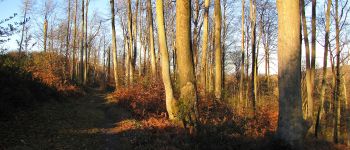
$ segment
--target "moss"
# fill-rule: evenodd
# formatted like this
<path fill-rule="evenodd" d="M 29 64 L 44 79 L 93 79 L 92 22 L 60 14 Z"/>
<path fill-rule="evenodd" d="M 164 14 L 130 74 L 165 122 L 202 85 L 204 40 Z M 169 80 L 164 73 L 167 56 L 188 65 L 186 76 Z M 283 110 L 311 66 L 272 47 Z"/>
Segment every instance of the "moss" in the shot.
<path fill-rule="evenodd" d="M 192 127 L 194 126 L 195 128 L 197 125 L 197 117 L 198 119 L 197 112 L 197 108 L 196 104 L 197 98 L 196 90 L 194 84 L 190 82 L 189 82 L 179 90 L 181 91 L 181 92 L 179 101 L 177 106 L 179 110 L 178 116 L 180 120 L 182 120 L 185 127 L 187 126 Z"/>

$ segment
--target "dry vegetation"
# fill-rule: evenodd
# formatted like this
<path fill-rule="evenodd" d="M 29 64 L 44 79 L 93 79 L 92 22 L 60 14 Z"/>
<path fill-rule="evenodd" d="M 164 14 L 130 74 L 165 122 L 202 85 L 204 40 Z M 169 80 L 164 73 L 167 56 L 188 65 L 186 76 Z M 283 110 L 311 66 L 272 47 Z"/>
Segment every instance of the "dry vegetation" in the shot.
<path fill-rule="evenodd" d="M 1 82 L 0 91 L 1 98 L 0 105 L 1 119 L 5 119 L 15 111 L 32 107 L 43 102 L 62 100 L 64 96 L 75 96 L 84 94 L 80 87 L 76 86 L 71 82 L 64 80 L 59 64 L 63 61 L 62 57 L 48 53 L 47 54 L 41 53 L 33 53 L 27 56 L 23 54 L 20 56 L 16 53 L 8 53 L 10 54 L 0 56 L 0 84 Z M 22 56 L 22 60 L 18 58 Z"/>

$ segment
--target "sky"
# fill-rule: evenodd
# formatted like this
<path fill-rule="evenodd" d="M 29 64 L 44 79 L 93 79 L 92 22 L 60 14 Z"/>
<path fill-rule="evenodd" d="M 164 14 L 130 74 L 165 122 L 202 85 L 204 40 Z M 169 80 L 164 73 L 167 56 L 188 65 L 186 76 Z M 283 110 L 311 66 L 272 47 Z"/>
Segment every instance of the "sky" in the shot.
<path fill-rule="evenodd" d="M 19 19 L 23 17 L 22 10 L 21 11 L 23 0 L 0 0 L 0 20 L 7 18 L 15 13 L 19 14 L 18 15 L 14 20 L 18 21 Z M 90 0 L 89 14 L 93 13 L 95 11 L 99 12 L 100 16 L 104 17 L 104 18 L 109 16 L 109 11 L 110 9 L 108 0 Z M 16 49 L 19 47 L 16 43 L 16 39 L 20 39 L 20 34 L 16 34 L 12 36 L 10 41 L 5 44 L 6 47 L 11 50 Z M 57 8 L 59 11 L 58 15 L 65 15 L 62 11 L 66 6 L 66 0 L 52 0 L 57 4 Z M 37 8 L 46 0 L 33 0 L 34 2 L 34 6 L 32 12 L 34 15 L 38 13 L 38 9 Z"/>
<path fill-rule="evenodd" d="M 24 0 L 0 0 L 0 19 L 3 19 L 8 17 L 14 14 L 14 13 L 18 13 L 16 20 L 19 20 L 22 16 L 21 9 L 23 1 Z M 89 10 L 89 14 L 95 12 L 93 11 L 97 11 L 101 17 L 106 18 L 110 16 L 109 12 L 110 10 L 109 4 L 109 0 L 91 0 Z M 67 1 L 65 0 L 52 0 L 57 3 L 58 3 L 57 7 L 58 11 L 58 15 L 66 15 L 64 11 L 63 11 L 67 5 Z M 7 47 L 11 50 L 17 49 L 18 47 L 16 43 L 16 39 L 19 39 L 20 35 L 21 34 L 17 34 L 11 37 L 12 40 L 4 45 Z M 317 66 L 322 67 L 323 55 L 323 48 L 321 45 L 317 44 Z M 36 5 L 33 10 L 33 14 L 38 13 L 38 6 L 42 6 L 40 5 L 46 0 L 32 0 L 34 1 Z M 277 73 L 277 61 L 275 57 L 276 61 L 272 62 L 271 67 L 271 72 L 276 73 Z M 309 19 L 311 15 L 310 9 L 311 11 L 311 6 L 310 8 L 306 8 L 306 14 Z M 318 10 L 323 7 L 323 2 L 317 1 L 319 2 L 318 6 Z M 259 72 L 262 73 L 260 71 L 264 71 L 266 69 L 263 69 L 264 65 L 265 64 L 261 64 L 260 66 Z M 305 56 L 304 45 L 302 45 L 303 49 L 302 56 L 303 54 L 302 58 L 305 59 Z M 40 24 L 36 23 L 38 25 L 34 25 L 34 28 L 37 28 L 41 26 Z M 117 35 L 121 35 L 121 31 L 117 29 Z M 62 19 L 66 16 L 61 16 Z M 39 18 L 37 19 L 42 20 L 40 16 Z M 119 28 L 119 25 L 115 26 Z M 35 49 L 39 49 L 41 48 L 37 48 Z M 34 20 L 36 19 L 35 17 Z M 36 30 L 38 29 L 33 29 Z"/>

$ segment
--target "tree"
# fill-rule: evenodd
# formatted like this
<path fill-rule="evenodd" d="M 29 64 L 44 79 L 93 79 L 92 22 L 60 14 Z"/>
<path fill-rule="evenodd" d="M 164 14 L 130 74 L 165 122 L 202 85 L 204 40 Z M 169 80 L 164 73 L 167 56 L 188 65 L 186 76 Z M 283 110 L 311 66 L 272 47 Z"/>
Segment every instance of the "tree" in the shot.
<path fill-rule="evenodd" d="M 324 44 L 323 66 L 322 71 L 322 79 L 320 97 L 320 102 L 319 107 L 317 111 L 317 115 L 315 127 L 315 137 L 318 138 L 318 133 L 321 129 L 321 125 L 320 124 L 323 114 L 324 110 L 323 109 L 325 97 L 327 73 L 327 66 L 328 60 L 327 62 L 329 48 L 329 44 L 330 24 L 330 13 L 332 2 L 332 0 L 327 0 L 328 2 L 327 1 L 326 19 L 325 39 Z"/>
<path fill-rule="evenodd" d="M 83 21 L 85 21 L 84 25 L 85 31 L 84 38 L 83 42 L 84 41 L 84 50 L 85 58 L 84 65 L 83 69 L 84 67 L 82 74 L 83 72 L 83 85 L 86 85 L 87 83 L 88 66 L 89 68 L 88 64 L 89 60 L 88 47 L 89 49 L 88 35 L 88 16 L 89 4 L 90 0 L 85 0 L 85 12 L 83 10 L 83 13 L 85 13 L 85 19 L 84 17 Z"/>
<path fill-rule="evenodd" d="M 306 78 L 307 102 L 307 106 L 306 115 L 307 119 L 311 121 L 313 116 L 313 89 L 311 80 L 311 73 L 310 56 L 310 52 L 308 36 L 307 26 L 305 12 L 305 7 L 304 0 L 301 0 L 300 3 L 301 10 L 303 31 L 305 48 L 306 55 Z"/>
<path fill-rule="evenodd" d="M 334 98 L 333 107 L 334 119 L 333 138 L 334 143 L 338 143 L 338 139 L 340 124 L 340 85 L 341 87 L 340 80 L 341 80 L 340 73 L 340 32 L 339 19 L 338 0 L 335 0 L 335 20 L 336 38 L 336 77 L 335 75 L 336 80 L 335 87 Z"/>
<path fill-rule="evenodd" d="M 256 105 L 257 89 L 256 72 L 257 74 L 256 52 L 256 1 L 254 0 L 250 0 L 250 11 L 251 35 L 251 45 L 252 57 L 252 68 L 250 90 L 251 88 L 250 95 L 251 100 L 252 98 L 253 110 L 255 114 L 256 109 Z"/>
<path fill-rule="evenodd" d="M 221 100 L 222 94 L 222 60 L 221 41 L 221 7 L 220 0 L 216 0 L 214 1 L 214 5 L 215 31 L 215 96 L 217 100 Z"/>
<path fill-rule="evenodd" d="M 316 0 L 312 0 L 312 19 L 311 28 L 312 32 L 311 36 L 311 74 L 310 72 L 311 80 L 311 85 L 312 89 L 316 88 L 315 87 L 315 83 L 314 85 L 315 80 L 315 76 L 316 58 Z M 313 112 L 313 106 L 311 111 Z M 312 90 L 312 95 L 313 93 L 313 91 Z"/>
<path fill-rule="evenodd" d="M 80 75 L 80 82 L 83 83 L 84 81 L 84 46 L 85 48 L 84 44 L 85 30 L 84 31 L 85 23 L 85 19 L 84 14 L 85 16 L 85 10 L 84 12 L 85 7 L 84 7 L 85 5 L 84 0 L 82 0 L 81 9 L 81 17 L 82 21 L 81 25 L 80 42 L 80 73 L 79 71 Z"/>
<path fill-rule="evenodd" d="M 75 0 L 74 17 L 73 16 L 74 23 L 73 44 L 72 50 L 73 48 L 72 61 L 72 75 L 71 79 L 74 80 L 75 80 L 77 76 L 76 61 L 76 56 L 77 44 L 76 46 L 77 42 L 77 33 L 78 27 L 77 23 L 78 7 L 78 0 Z"/>
<path fill-rule="evenodd" d="M 115 86 L 115 91 L 117 91 L 119 84 L 118 79 L 118 75 L 117 52 L 116 38 L 115 23 L 115 13 L 114 4 L 114 0 L 110 0 L 111 14 L 111 19 L 112 35 L 112 47 L 113 63 L 114 74 Z"/>
<path fill-rule="evenodd" d="M 243 102 L 244 92 L 244 74 L 245 52 L 244 53 L 245 45 L 245 30 L 244 32 L 245 24 L 244 26 L 245 18 L 245 0 L 242 0 L 242 4 L 241 19 L 241 63 L 240 70 L 241 68 L 240 80 L 240 84 L 239 91 L 240 89 L 240 94 L 239 98 L 240 98 L 239 104 L 241 104 Z"/>
<path fill-rule="evenodd" d="M 196 129 L 197 125 L 197 118 L 198 114 L 197 105 L 197 98 L 196 83 L 194 71 L 194 66 L 192 49 L 191 44 L 191 1 L 185 0 L 177 0 L 176 3 L 176 41 L 177 59 L 179 82 L 180 94 L 179 103 L 179 114 L 185 126 L 189 125 L 190 132 Z"/>
<path fill-rule="evenodd" d="M 14 24 L 8 23 L 10 20 L 13 20 L 17 15 L 16 13 L 10 16 L 11 17 L 5 18 L 6 19 L 0 21 L 0 46 L 5 43 L 9 41 L 11 36 L 15 34 L 18 31 L 19 25 Z M 7 23 L 9 24 L 6 25 L 8 26 L 2 26 L 2 24 Z M 0 50 L 7 50 L 1 48 Z"/>
<path fill-rule="evenodd" d="M 194 60 L 195 70 L 196 70 L 198 62 L 198 48 L 200 33 L 201 24 L 199 23 L 200 15 L 200 5 L 199 0 L 194 0 L 194 8 L 192 16 L 193 16 L 193 34 L 192 45 Z"/>
<path fill-rule="evenodd" d="M 69 57 L 70 41 L 70 27 L 71 11 L 71 0 L 68 0 L 67 15 L 67 23 L 66 38 L 66 52 L 65 56 L 66 54 L 65 58 L 66 56 L 65 66 L 66 72 L 70 71 L 69 66 L 70 66 L 69 61 Z M 72 72 L 71 73 L 72 75 Z"/>
<path fill-rule="evenodd" d="M 203 20 L 204 26 L 202 47 L 202 51 L 201 68 L 201 79 L 202 87 L 204 88 L 204 92 L 208 91 L 207 90 L 206 86 L 207 78 L 208 64 L 208 55 L 207 57 L 208 50 L 209 26 L 208 15 L 209 17 L 209 8 L 210 0 L 205 0 L 204 17 L 204 22 Z"/>
<path fill-rule="evenodd" d="M 151 56 L 151 68 L 152 76 L 155 77 L 156 75 L 156 60 L 154 44 L 153 22 L 153 18 L 152 7 L 151 0 L 147 0 L 147 16 L 148 20 L 149 36 L 149 49 Z"/>
<path fill-rule="evenodd" d="M 28 20 L 27 16 L 32 6 L 32 1 L 30 0 L 24 0 L 23 3 L 24 7 L 23 5 L 23 14 L 24 14 L 23 18 L 23 22 L 21 23 L 22 25 L 21 38 L 19 44 L 19 53 L 21 53 L 23 48 L 23 43 L 25 34 L 26 24 L 27 20 Z"/>
<path fill-rule="evenodd" d="M 48 30 L 48 20 L 50 16 L 53 11 L 54 7 L 55 7 L 53 1 L 51 0 L 45 0 L 44 6 L 43 9 L 44 7 L 43 13 L 44 11 L 44 20 L 43 31 L 44 37 L 43 42 L 44 40 L 43 44 L 44 52 L 48 51 L 47 50 L 47 46 Z"/>
<path fill-rule="evenodd" d="M 133 53 L 134 49 L 133 45 L 135 44 L 133 40 L 134 40 L 133 31 L 132 32 L 133 27 L 132 20 L 132 15 L 131 4 L 131 0 L 128 0 L 127 9 L 128 7 L 128 25 L 129 41 L 128 53 L 128 57 L 127 59 L 129 60 L 127 66 L 128 64 L 129 72 L 129 79 L 127 79 L 131 85 L 132 81 L 133 83 L 134 68 L 133 63 L 134 65 L 134 59 Z"/>
<path fill-rule="evenodd" d="M 301 88 L 300 77 L 301 71 L 300 26 L 300 20 L 299 1 L 293 1 L 277 0 L 278 18 L 278 66 L 279 100 L 279 112 L 277 132 L 277 137 L 283 141 L 295 147 L 300 146 L 302 141 L 306 134 L 307 130 L 307 125 L 303 118 L 302 111 Z"/>
<path fill-rule="evenodd" d="M 170 120 L 175 119 L 176 113 L 175 115 L 176 111 L 175 105 L 176 107 L 176 102 L 174 97 L 172 84 L 170 74 L 170 69 L 169 56 L 168 52 L 166 36 L 164 24 L 163 2 L 163 1 L 164 0 L 157 0 L 156 2 L 156 6 L 157 18 L 158 26 L 159 46 L 161 55 L 162 73 L 163 81 L 165 89 L 166 99 L 166 106 L 169 117 Z"/>

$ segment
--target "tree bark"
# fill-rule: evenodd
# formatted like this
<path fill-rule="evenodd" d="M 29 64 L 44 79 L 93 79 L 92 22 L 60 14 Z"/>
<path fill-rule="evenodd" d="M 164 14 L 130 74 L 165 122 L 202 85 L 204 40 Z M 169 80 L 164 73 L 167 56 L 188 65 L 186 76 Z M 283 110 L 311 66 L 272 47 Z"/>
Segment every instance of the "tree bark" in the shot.
<path fill-rule="evenodd" d="M 317 118 L 315 126 L 315 137 L 318 138 L 318 135 L 321 130 L 321 123 L 324 112 L 324 107 L 325 95 L 327 80 L 327 66 L 328 60 L 327 62 L 328 54 L 329 41 L 330 27 L 330 11 L 332 3 L 332 0 L 327 0 L 328 2 L 327 1 L 326 20 L 326 27 L 325 36 L 324 53 L 323 58 L 324 58 L 323 62 L 322 77 L 321 89 L 320 98 L 320 103 L 317 114 Z"/>
<path fill-rule="evenodd" d="M 85 5 L 84 0 L 82 0 L 81 15 L 82 15 L 81 17 L 82 21 L 81 26 L 80 41 L 81 39 L 80 48 L 80 82 L 83 83 L 84 83 L 84 46 L 85 48 L 84 43 L 85 36 L 84 35 L 85 19 Z"/>
<path fill-rule="evenodd" d="M 316 0 L 312 0 L 312 23 L 311 25 L 312 29 L 311 46 L 311 74 L 310 72 L 311 80 L 311 85 L 312 89 L 315 89 L 315 83 L 314 85 L 315 79 L 315 73 L 316 57 Z M 312 91 L 313 93 L 313 90 Z"/>
<path fill-rule="evenodd" d="M 306 134 L 307 130 L 307 126 L 302 113 L 301 84 L 300 79 L 301 71 L 300 26 L 300 20 L 299 1 L 293 1 L 277 0 L 278 20 L 278 66 L 279 100 L 279 112 L 277 132 L 277 137 L 283 141 L 289 144 L 293 147 L 297 149 L 300 147 L 303 140 Z"/>
<path fill-rule="evenodd" d="M 313 89 L 311 80 L 311 73 L 310 56 L 310 52 L 308 36 L 307 25 L 305 14 L 305 7 L 304 0 L 300 0 L 302 20 L 304 40 L 306 56 L 306 78 L 307 96 L 307 104 L 306 117 L 308 120 L 312 120 L 313 116 Z"/>
<path fill-rule="evenodd" d="M 126 80 L 128 81 L 130 85 L 131 84 L 133 83 L 134 70 L 133 61 L 134 63 L 133 56 L 134 43 L 133 40 L 134 40 L 133 33 L 132 28 L 133 30 L 132 19 L 132 15 L 131 4 L 131 0 L 128 0 L 128 27 L 129 39 L 128 56 L 128 60 L 129 60 L 127 65 L 129 66 L 129 79 Z"/>
<path fill-rule="evenodd" d="M 72 74 L 71 79 L 74 80 L 75 80 L 77 75 L 76 72 L 76 48 L 77 36 L 77 32 L 78 28 L 77 25 L 77 21 L 78 5 L 78 0 L 75 0 L 75 4 L 74 17 L 73 16 L 74 20 L 74 25 L 73 42 L 73 46 L 72 63 Z"/>
<path fill-rule="evenodd" d="M 67 23 L 66 38 L 66 51 L 65 58 L 66 56 L 65 64 L 65 68 L 66 72 L 70 72 L 71 75 L 73 73 L 71 72 L 70 71 L 69 56 L 70 40 L 70 22 L 71 16 L 70 18 L 71 8 L 71 0 L 68 0 L 68 9 L 67 13 L 68 13 L 67 19 Z"/>
<path fill-rule="evenodd" d="M 254 0 L 250 0 L 250 7 L 251 31 L 251 44 L 252 50 L 251 48 L 252 54 L 251 58 L 252 60 L 252 68 L 250 89 L 251 89 L 250 93 L 250 97 L 252 101 L 253 109 L 255 115 L 256 109 L 256 89 L 255 91 L 256 85 L 256 78 L 255 80 L 256 74 L 256 1 Z"/>
<path fill-rule="evenodd" d="M 147 15 L 148 19 L 149 37 L 149 46 L 150 44 L 149 48 L 151 56 L 151 69 L 152 75 L 155 79 L 157 73 L 156 70 L 156 60 L 154 44 L 153 21 L 153 16 L 152 9 L 151 0 L 147 0 L 147 13 L 148 11 Z"/>
<path fill-rule="evenodd" d="M 334 122 L 333 135 L 333 139 L 334 143 L 338 143 L 339 142 L 338 135 L 339 137 L 340 119 L 340 99 L 339 101 L 340 93 L 340 85 L 341 87 L 340 80 L 341 80 L 340 73 L 340 34 L 338 8 L 338 0 L 335 0 L 335 21 L 336 27 L 335 25 L 336 31 L 336 78 L 334 98 L 333 106 L 334 104 L 333 112 L 334 110 Z"/>
<path fill-rule="evenodd" d="M 180 100 L 179 98 L 180 106 L 180 111 L 179 113 L 180 117 L 183 121 L 184 125 L 189 127 L 191 133 L 196 130 L 197 126 L 198 109 L 197 108 L 197 98 L 196 83 L 194 71 L 193 54 L 191 47 L 191 1 L 185 0 L 177 0 L 176 3 L 176 49 L 178 54 L 177 57 L 177 61 L 179 74 Z"/>
<path fill-rule="evenodd" d="M 84 72 L 83 85 L 86 85 L 87 84 L 88 68 L 89 70 L 88 66 L 89 62 L 88 47 L 89 49 L 88 40 L 88 12 L 89 4 L 89 0 L 85 0 L 86 10 L 86 11 L 82 13 L 85 13 L 85 20 L 84 18 L 85 24 L 85 31 L 84 42 L 85 40 L 84 46 L 85 44 L 84 49 L 85 58 L 84 65 Z"/>
<path fill-rule="evenodd" d="M 245 0 L 242 0 L 242 7 L 241 16 L 242 20 L 241 21 L 241 58 L 240 73 L 241 71 L 240 78 L 240 89 L 239 104 L 240 106 L 243 102 L 244 96 L 244 79 L 245 75 L 244 74 L 245 52 L 245 29 L 244 31 L 245 26 L 244 21 L 245 23 Z"/>
<path fill-rule="evenodd" d="M 169 56 L 168 52 L 166 36 L 164 23 L 163 2 L 163 0 L 157 0 L 156 3 L 157 20 L 158 26 L 159 46 L 161 55 L 162 73 L 163 81 L 165 89 L 166 99 L 166 106 L 169 117 L 171 120 L 175 119 L 176 113 L 176 103 L 173 92 L 173 88 L 171 79 L 170 74 L 170 69 Z"/>
<path fill-rule="evenodd" d="M 204 90 L 204 92 L 205 94 L 207 90 L 206 85 L 207 76 L 206 76 L 208 69 L 208 63 L 207 65 L 208 58 L 207 54 L 208 48 L 209 24 L 208 18 L 209 14 L 209 8 L 210 0 L 205 0 L 204 17 L 204 25 L 202 49 L 201 69 L 201 80 L 202 86 Z"/>
<path fill-rule="evenodd" d="M 114 0 L 110 0 L 111 12 L 111 19 L 112 35 L 112 47 L 113 63 L 114 76 L 115 86 L 115 90 L 116 92 L 119 86 L 118 75 L 118 69 L 117 52 L 117 46 L 116 39 L 115 22 L 115 13 L 114 4 Z"/>
<path fill-rule="evenodd" d="M 220 0 L 215 0 L 214 3 L 214 9 L 215 27 L 215 96 L 217 100 L 221 100 L 222 96 L 222 58 L 221 39 L 221 7 Z"/>

